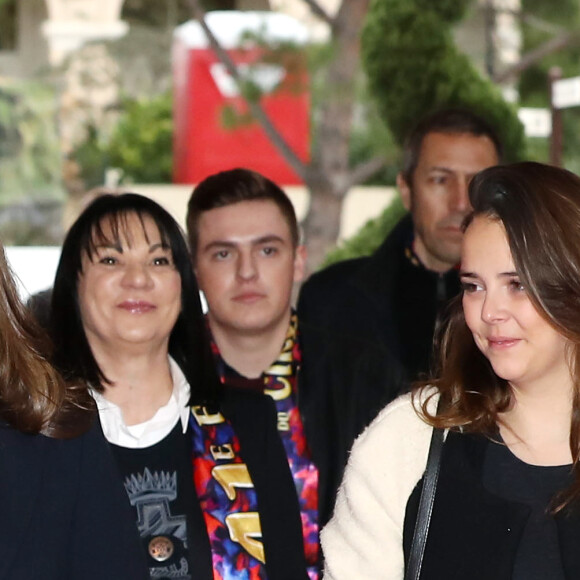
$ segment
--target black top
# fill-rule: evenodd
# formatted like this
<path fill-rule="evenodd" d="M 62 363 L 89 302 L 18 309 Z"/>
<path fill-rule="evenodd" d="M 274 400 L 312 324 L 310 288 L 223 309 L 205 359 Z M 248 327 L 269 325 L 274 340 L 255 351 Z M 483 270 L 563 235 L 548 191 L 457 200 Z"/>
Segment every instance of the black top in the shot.
<path fill-rule="evenodd" d="M 267 396 L 225 388 L 220 410 L 231 423 L 240 443 L 240 455 L 249 470 L 257 495 L 266 561 L 266 570 L 269 580 L 307 580 L 298 501 L 284 450 L 276 429 L 276 416 L 274 402 Z M 178 499 L 165 501 L 167 494 L 147 496 L 133 492 L 139 485 L 129 486 L 135 509 L 145 511 L 145 503 L 155 511 L 137 525 L 148 535 L 142 539 L 148 551 L 147 537 L 152 537 L 161 529 L 176 539 L 176 548 L 191 564 L 189 573 L 192 580 L 213 580 L 211 549 L 206 526 L 193 484 L 189 435 L 181 433 L 180 420 L 172 433 L 156 445 L 140 450 L 113 447 L 124 472 L 124 478 L 132 473 L 139 479 L 139 474 L 145 474 L 145 467 L 171 475 L 175 474 L 175 486 L 185 494 Z M 183 530 L 183 517 L 186 513 L 187 532 L 185 537 Z M 182 558 L 172 561 L 181 571 Z M 169 520 L 177 525 L 172 528 Z M 173 481 L 164 487 L 174 485 Z"/>
<path fill-rule="evenodd" d="M 503 498 L 498 490 L 491 491 L 487 488 L 490 471 L 484 476 L 489 447 L 499 447 L 484 435 L 453 432 L 448 433 L 443 449 L 440 470 L 421 573 L 421 580 L 491 580 L 514 580 L 514 574 L 528 574 L 515 562 L 527 559 L 525 533 L 539 527 L 531 522 L 533 507 L 525 501 Z M 580 536 L 580 511 L 578 504 L 567 507 L 553 516 L 556 532 L 562 577 L 566 580 L 577 580 L 580 576 L 580 551 L 578 547 Z M 406 562 L 408 560 L 421 489 L 420 481 L 407 501 L 404 526 L 403 541 Z M 487 465 L 496 465 L 500 479 L 504 479 L 510 495 L 519 493 L 517 486 L 511 484 L 511 475 L 502 476 L 503 466 L 492 459 Z M 546 497 L 548 487 L 561 487 L 561 481 L 548 484 L 548 480 L 540 477 L 544 482 L 533 495 Z M 543 573 L 542 578 L 552 580 L 552 572 Z M 503 453 L 505 449 L 491 449 L 491 453 Z"/>
<path fill-rule="evenodd" d="M 522 533 L 514 564 L 513 580 L 565 580 L 556 523 L 549 511 L 556 494 L 572 484 L 571 466 L 536 466 L 525 463 L 515 456 L 504 443 L 500 442 L 488 446 L 484 462 L 483 479 L 485 488 L 502 498 L 527 505 L 531 511 Z"/>
<path fill-rule="evenodd" d="M 152 578 L 191 578 L 197 576 L 191 572 L 202 567 L 202 563 L 195 561 L 194 552 L 190 552 L 189 547 L 196 541 L 205 541 L 209 550 L 207 535 L 197 538 L 191 538 L 191 531 L 197 527 L 201 513 L 194 488 L 191 459 L 191 447 L 188 435 L 183 433 L 181 421 L 178 421 L 174 429 L 163 440 L 152 446 L 134 449 L 111 445 L 122 475 L 126 491 L 133 507 L 138 528 Z"/>

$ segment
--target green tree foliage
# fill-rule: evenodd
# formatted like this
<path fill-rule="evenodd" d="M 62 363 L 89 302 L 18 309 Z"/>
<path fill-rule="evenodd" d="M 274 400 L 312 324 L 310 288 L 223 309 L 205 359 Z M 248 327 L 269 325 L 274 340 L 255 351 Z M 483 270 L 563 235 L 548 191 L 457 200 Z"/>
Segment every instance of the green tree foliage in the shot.
<path fill-rule="evenodd" d="M 0 204 L 11 203 L 24 197 L 61 199 L 63 194 L 61 183 L 61 161 L 59 151 L 57 130 L 54 112 L 55 93 L 49 88 L 36 82 L 18 82 L 0 81 Z"/>
<path fill-rule="evenodd" d="M 523 128 L 517 117 L 516 109 L 505 102 L 499 90 L 488 80 L 483 78 L 466 56 L 456 48 L 450 29 L 464 16 L 471 0 L 372 0 L 362 37 L 363 61 L 367 73 L 370 91 L 375 98 L 380 115 L 391 131 L 397 143 L 401 145 L 409 131 L 420 118 L 432 111 L 445 106 L 460 106 L 471 109 L 490 121 L 497 129 L 504 144 L 506 161 L 521 159 L 526 155 Z M 368 222 L 360 231 L 328 255 L 324 265 L 340 260 L 370 254 L 378 247 L 392 227 L 405 212 L 398 198 L 381 216 Z"/>
<path fill-rule="evenodd" d="M 451 33 L 451 26 L 460 21 L 471 0 L 374 0 L 371 4 L 362 37 L 363 59 L 369 79 L 369 85 L 383 117 L 399 143 L 403 142 L 406 135 L 419 118 L 433 110 L 445 106 L 465 106 L 489 119 L 497 128 L 504 142 L 507 160 L 516 160 L 524 156 L 524 133 L 514 108 L 506 103 L 498 89 L 481 76 L 466 56 L 456 48 Z"/>
<path fill-rule="evenodd" d="M 123 172 L 122 181 L 127 182 L 150 183 L 166 183 L 171 181 L 172 161 L 172 139 L 173 131 L 171 94 L 167 93 L 150 99 L 143 99 L 131 100 L 125 102 L 123 113 L 114 131 L 106 151 L 108 166 L 120 168 Z"/>

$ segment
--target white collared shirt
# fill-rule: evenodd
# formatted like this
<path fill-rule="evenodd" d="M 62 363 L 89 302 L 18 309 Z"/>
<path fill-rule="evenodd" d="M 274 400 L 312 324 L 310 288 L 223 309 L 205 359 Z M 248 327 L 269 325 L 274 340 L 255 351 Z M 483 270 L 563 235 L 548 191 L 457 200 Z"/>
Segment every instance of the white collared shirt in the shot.
<path fill-rule="evenodd" d="M 142 423 L 128 426 L 124 421 L 120 407 L 105 398 L 102 393 L 91 389 L 91 393 L 96 402 L 103 431 L 106 438 L 110 443 L 127 448 L 143 448 L 151 446 L 163 440 L 173 429 L 180 419 L 184 434 L 187 429 L 189 414 L 188 402 L 190 397 L 190 386 L 181 370 L 175 361 L 169 356 L 170 370 L 173 382 L 173 391 L 168 402 L 157 410 L 153 417 Z"/>

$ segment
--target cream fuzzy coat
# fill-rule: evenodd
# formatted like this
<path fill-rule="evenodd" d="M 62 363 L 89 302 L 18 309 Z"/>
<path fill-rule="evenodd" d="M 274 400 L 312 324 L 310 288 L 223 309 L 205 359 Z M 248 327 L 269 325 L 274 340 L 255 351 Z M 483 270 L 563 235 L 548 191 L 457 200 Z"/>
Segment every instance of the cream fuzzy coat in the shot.
<path fill-rule="evenodd" d="M 414 488 L 423 475 L 425 469 L 432 429 L 417 416 L 410 395 L 403 395 L 388 405 L 358 438 L 353 446 L 342 484 L 339 491 L 333 517 L 321 533 L 321 540 L 325 561 L 325 580 L 395 580 L 404 578 L 403 527 L 407 502 Z M 435 396 L 431 402 L 434 408 L 437 404 Z"/>

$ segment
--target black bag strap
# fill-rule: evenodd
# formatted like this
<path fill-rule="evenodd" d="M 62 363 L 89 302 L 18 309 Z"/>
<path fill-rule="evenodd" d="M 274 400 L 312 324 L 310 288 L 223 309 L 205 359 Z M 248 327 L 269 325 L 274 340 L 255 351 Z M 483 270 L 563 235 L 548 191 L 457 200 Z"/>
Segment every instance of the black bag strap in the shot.
<path fill-rule="evenodd" d="M 440 463 L 444 438 L 444 429 L 434 428 L 431 439 L 425 473 L 423 479 L 423 485 L 420 498 L 418 511 L 408 563 L 405 574 L 405 580 L 419 580 L 433 506 L 440 467 Z"/>

